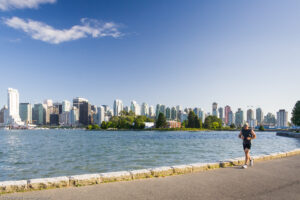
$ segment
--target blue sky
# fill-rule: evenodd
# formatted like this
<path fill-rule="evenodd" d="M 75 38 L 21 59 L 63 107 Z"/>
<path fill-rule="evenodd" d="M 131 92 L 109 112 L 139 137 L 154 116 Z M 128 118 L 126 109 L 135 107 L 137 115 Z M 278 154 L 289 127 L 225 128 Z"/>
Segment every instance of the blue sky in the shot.
<path fill-rule="evenodd" d="M 209 0 L 205 1 L 195 0 L 142 0 L 71 0 L 36 0 L 28 2 L 24 0 L 8 1 L 0 0 L 0 67 L 1 73 L 0 86 L 0 105 L 6 104 L 6 91 L 8 87 L 18 88 L 20 95 L 20 101 L 35 103 L 40 102 L 47 98 L 59 101 L 79 96 L 89 99 L 91 103 L 98 105 L 105 104 L 111 105 L 114 99 L 121 98 L 126 105 L 133 99 L 139 103 L 146 102 L 153 105 L 160 103 L 169 105 L 196 106 L 211 112 L 211 105 L 214 100 L 222 106 L 231 105 L 234 111 L 239 107 L 245 109 L 249 106 L 260 107 L 266 112 L 274 112 L 282 108 L 290 111 L 299 98 L 300 51 L 300 1 L 255 0 L 251 1 L 241 0 Z"/>

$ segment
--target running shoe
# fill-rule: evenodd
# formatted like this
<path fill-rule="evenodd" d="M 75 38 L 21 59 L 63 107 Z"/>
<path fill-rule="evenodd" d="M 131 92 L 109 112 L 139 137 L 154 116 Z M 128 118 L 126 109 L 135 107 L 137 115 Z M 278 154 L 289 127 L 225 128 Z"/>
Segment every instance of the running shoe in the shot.
<path fill-rule="evenodd" d="M 246 164 L 242 166 L 243 169 L 247 169 L 247 165 Z"/>
<path fill-rule="evenodd" d="M 254 160 L 252 158 L 250 161 L 250 167 L 253 167 L 254 165 Z"/>

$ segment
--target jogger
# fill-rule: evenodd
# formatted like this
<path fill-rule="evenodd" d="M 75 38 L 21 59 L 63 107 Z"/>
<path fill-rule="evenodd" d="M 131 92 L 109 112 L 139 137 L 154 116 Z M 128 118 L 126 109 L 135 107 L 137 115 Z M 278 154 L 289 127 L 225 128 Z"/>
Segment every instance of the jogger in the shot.
<path fill-rule="evenodd" d="M 240 137 L 243 141 L 243 147 L 245 154 L 245 165 L 244 163 L 243 168 L 247 168 L 248 164 L 249 161 L 251 167 L 253 165 L 253 161 L 250 156 L 251 144 L 251 140 L 256 138 L 256 136 L 255 132 L 251 129 L 249 127 L 248 123 L 245 123 L 239 135 L 239 139 Z"/>

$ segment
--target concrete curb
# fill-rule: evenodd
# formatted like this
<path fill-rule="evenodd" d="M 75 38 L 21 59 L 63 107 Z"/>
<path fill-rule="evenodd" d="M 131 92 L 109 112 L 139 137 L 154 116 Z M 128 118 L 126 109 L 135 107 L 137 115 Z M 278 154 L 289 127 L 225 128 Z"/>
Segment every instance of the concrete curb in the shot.
<path fill-rule="evenodd" d="M 47 189 L 69 187 L 73 187 L 89 185 L 106 183 L 107 182 L 128 181 L 132 180 L 156 177 L 163 177 L 167 176 L 191 173 L 200 172 L 221 168 L 224 168 L 233 166 L 242 165 L 244 161 L 244 157 L 238 157 L 240 158 L 230 159 L 214 163 L 195 163 L 187 165 L 178 165 L 169 167 L 169 166 L 155 168 L 149 169 L 145 169 L 129 171 L 123 171 L 106 173 L 94 174 L 89 174 L 69 176 L 70 177 L 65 176 L 50 178 L 32 179 L 28 180 L 12 181 L 6 181 L 0 182 L 0 194 L 16 192 L 22 192 L 27 191 Z M 270 160 L 282 158 L 296 155 L 300 155 L 300 149 L 296 149 L 292 151 L 275 153 L 266 155 L 252 156 L 256 163 L 257 162 Z"/>

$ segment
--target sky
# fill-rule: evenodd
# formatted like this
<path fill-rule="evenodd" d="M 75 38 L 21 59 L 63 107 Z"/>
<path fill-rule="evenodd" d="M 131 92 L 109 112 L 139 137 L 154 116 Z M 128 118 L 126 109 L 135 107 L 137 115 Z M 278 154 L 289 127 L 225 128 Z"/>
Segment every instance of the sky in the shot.
<path fill-rule="evenodd" d="M 21 102 L 39 103 L 46 99 L 51 99 L 55 101 L 70 100 L 77 96 L 86 98 L 94 105 L 113 104 L 113 99 L 122 99 L 125 105 L 129 105 L 131 100 L 135 100 L 139 103 L 146 102 L 151 105 L 164 104 L 169 106 L 180 105 L 184 107 L 200 107 L 211 113 L 211 103 L 216 102 L 223 107 L 229 104 L 235 112 L 239 106 L 243 109 L 261 107 L 265 113 L 270 112 L 274 113 L 281 109 L 286 109 L 290 112 L 299 98 L 300 70 L 299 52 L 300 48 L 300 1 L 296 0 L 225 0 L 94 0 L 0 0 L 0 106 L 7 103 L 7 87 L 19 89 Z"/>

